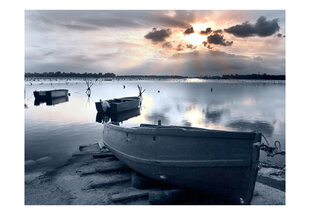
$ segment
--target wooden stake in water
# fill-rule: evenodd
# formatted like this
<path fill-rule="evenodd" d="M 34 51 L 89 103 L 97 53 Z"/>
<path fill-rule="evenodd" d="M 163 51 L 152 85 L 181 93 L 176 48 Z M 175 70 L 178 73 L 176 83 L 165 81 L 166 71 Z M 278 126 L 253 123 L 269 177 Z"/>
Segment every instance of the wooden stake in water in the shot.
<path fill-rule="evenodd" d="M 87 89 L 85 93 L 86 93 L 89 98 L 91 94 L 91 88 L 93 85 L 93 83 L 91 81 L 87 80 L 86 81 Z"/>

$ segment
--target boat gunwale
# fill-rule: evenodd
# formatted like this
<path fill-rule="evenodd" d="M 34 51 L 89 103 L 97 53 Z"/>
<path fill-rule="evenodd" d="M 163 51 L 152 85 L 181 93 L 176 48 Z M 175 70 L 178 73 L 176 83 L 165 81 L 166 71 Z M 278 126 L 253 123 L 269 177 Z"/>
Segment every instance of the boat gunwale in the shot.
<path fill-rule="evenodd" d="M 139 101 L 140 99 L 140 97 L 123 97 L 121 98 L 117 98 L 106 100 L 107 102 L 112 103 L 119 104 L 123 102 L 121 101 L 128 100 L 125 102 Z M 119 102 L 115 100 L 120 100 L 120 102 Z"/>
<path fill-rule="evenodd" d="M 33 92 L 46 92 L 59 91 L 67 91 L 67 92 L 70 90 L 66 89 L 55 89 L 53 90 L 42 90 L 36 91 L 36 90 Z"/>
<path fill-rule="evenodd" d="M 195 131 L 195 127 L 189 127 L 193 129 L 187 129 L 187 130 L 183 127 L 177 128 L 177 126 L 175 126 L 171 128 L 166 128 L 169 126 L 162 126 L 163 128 L 162 129 L 160 125 L 155 128 L 139 127 L 126 128 L 128 127 L 122 127 L 118 125 L 114 125 L 113 123 L 106 123 L 105 126 L 108 126 L 110 129 L 117 130 L 128 133 L 148 135 L 166 136 L 170 136 L 193 137 L 205 137 L 209 138 L 230 139 L 253 139 L 253 143 L 254 143 L 256 139 L 261 139 L 257 137 L 260 136 L 260 133 L 252 132 L 225 131 L 219 130 L 213 130 L 198 128 Z"/>

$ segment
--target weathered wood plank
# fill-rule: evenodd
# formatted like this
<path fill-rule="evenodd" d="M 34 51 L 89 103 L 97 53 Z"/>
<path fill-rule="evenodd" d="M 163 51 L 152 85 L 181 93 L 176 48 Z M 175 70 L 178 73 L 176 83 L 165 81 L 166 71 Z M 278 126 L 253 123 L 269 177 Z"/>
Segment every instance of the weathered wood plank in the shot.
<path fill-rule="evenodd" d="M 112 179 L 110 180 L 98 183 L 94 183 L 89 185 L 88 189 L 94 189 L 108 186 L 112 186 L 118 184 L 124 183 L 130 181 L 131 178 L 129 177 L 126 177 L 122 178 Z"/>
<path fill-rule="evenodd" d="M 257 181 L 261 183 L 277 189 L 285 192 L 285 181 L 280 181 L 267 177 L 259 175 L 257 177 Z"/>
<path fill-rule="evenodd" d="M 118 171 L 125 170 L 129 170 L 129 168 L 125 165 L 121 163 L 117 163 L 117 164 L 109 166 L 101 167 L 96 167 L 95 169 L 97 173 L 106 173 Z"/>
<path fill-rule="evenodd" d="M 135 200 L 139 198 L 148 198 L 149 192 L 150 191 L 144 190 L 133 190 L 131 191 L 125 192 L 117 194 L 113 194 L 111 197 L 111 201 L 113 202 L 117 202 L 127 200 Z"/>
<path fill-rule="evenodd" d="M 96 158 L 103 158 L 110 157 L 114 157 L 114 155 L 110 152 L 101 152 L 97 154 L 94 154 L 93 157 Z"/>
<path fill-rule="evenodd" d="M 101 148 L 99 144 L 100 143 L 94 143 L 96 144 L 84 145 L 79 146 L 79 150 L 82 151 L 93 149 L 97 149 L 100 150 Z"/>
<path fill-rule="evenodd" d="M 72 155 L 73 156 L 80 156 L 91 155 L 95 155 L 100 154 L 100 150 L 99 152 L 77 152 Z"/>

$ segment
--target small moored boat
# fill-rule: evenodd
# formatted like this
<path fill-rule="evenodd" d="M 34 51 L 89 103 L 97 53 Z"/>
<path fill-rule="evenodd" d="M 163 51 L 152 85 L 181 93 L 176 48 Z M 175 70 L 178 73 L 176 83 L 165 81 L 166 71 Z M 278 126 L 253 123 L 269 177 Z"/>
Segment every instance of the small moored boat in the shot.
<path fill-rule="evenodd" d="M 117 158 L 133 169 L 141 174 L 154 179 L 181 187 L 194 190 L 203 191 L 211 195 L 231 201 L 233 203 L 250 204 L 253 194 L 258 169 L 259 153 L 259 148 L 261 140 L 261 134 L 253 132 L 233 132 L 189 127 L 175 126 L 165 126 L 142 124 L 138 127 L 128 128 L 118 126 L 111 123 L 104 124 L 103 139 L 104 143 Z"/>
<path fill-rule="evenodd" d="M 101 101 L 95 103 L 97 111 L 100 112 L 105 112 L 115 114 L 117 113 L 139 108 L 141 103 L 141 98 L 139 97 L 125 97 L 121 98 L 118 98 L 109 100 Z"/>
<path fill-rule="evenodd" d="M 40 91 L 35 91 L 33 92 L 35 99 L 50 99 L 62 97 L 68 96 L 68 90 L 66 89 L 58 89 L 54 90 Z"/>
<path fill-rule="evenodd" d="M 142 90 L 142 87 L 138 85 L 139 92 L 139 96 L 131 97 L 125 97 L 112 99 L 108 100 L 103 100 L 105 101 L 100 100 L 99 102 L 95 102 L 95 105 L 98 112 L 105 112 L 111 114 L 115 114 L 126 111 L 140 108 L 140 107 L 142 100 L 142 95 L 145 90 L 146 89 Z"/>

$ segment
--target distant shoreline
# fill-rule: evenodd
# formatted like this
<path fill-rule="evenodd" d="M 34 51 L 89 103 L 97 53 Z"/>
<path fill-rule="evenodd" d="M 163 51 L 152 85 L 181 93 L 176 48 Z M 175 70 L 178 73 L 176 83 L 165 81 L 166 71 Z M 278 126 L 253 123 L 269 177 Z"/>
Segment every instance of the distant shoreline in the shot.
<path fill-rule="evenodd" d="M 287 76 L 283 75 L 277 75 L 259 74 L 243 75 L 235 74 L 231 75 L 213 76 L 198 76 L 193 77 L 187 76 L 180 76 L 172 75 L 174 76 L 166 75 L 116 75 L 113 73 L 104 73 L 106 74 L 98 73 L 69 73 L 52 72 L 48 73 L 25 73 L 25 78 L 49 78 L 70 79 L 93 78 L 109 80 L 135 79 L 145 80 L 156 79 L 187 79 L 218 80 L 285 80 Z"/>

